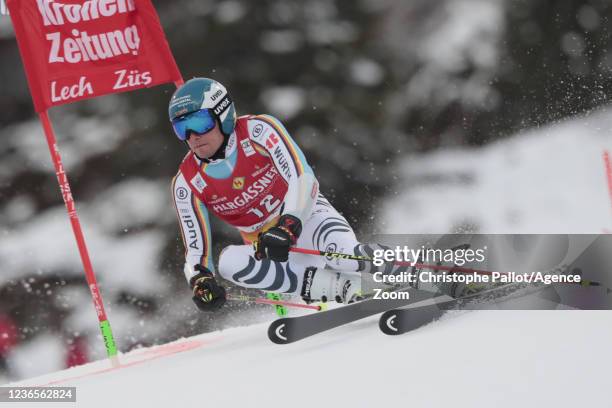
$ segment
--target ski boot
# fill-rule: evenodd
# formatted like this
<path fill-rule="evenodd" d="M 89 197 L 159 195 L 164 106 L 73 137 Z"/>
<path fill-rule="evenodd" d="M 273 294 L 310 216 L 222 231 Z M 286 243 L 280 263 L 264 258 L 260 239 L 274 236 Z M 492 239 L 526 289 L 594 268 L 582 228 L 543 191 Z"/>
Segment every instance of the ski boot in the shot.
<path fill-rule="evenodd" d="M 301 295 L 302 299 L 307 303 L 319 301 L 324 303 L 333 300 L 339 303 L 349 304 L 362 299 L 361 290 L 361 274 L 354 272 L 337 271 L 329 269 L 319 269 L 315 267 L 308 267 L 305 271 Z"/>

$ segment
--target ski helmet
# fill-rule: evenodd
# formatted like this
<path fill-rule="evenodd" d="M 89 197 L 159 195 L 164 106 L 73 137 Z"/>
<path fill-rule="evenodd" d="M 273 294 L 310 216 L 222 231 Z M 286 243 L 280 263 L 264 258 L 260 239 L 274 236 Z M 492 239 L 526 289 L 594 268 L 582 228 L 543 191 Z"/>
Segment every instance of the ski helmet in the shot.
<path fill-rule="evenodd" d="M 202 110 L 208 110 L 218 121 L 220 128 L 226 139 L 233 133 L 236 123 L 236 115 L 234 105 L 225 87 L 220 83 L 212 79 L 206 78 L 193 78 L 185 83 L 174 92 L 169 104 L 169 118 L 171 122 L 185 115 Z"/>

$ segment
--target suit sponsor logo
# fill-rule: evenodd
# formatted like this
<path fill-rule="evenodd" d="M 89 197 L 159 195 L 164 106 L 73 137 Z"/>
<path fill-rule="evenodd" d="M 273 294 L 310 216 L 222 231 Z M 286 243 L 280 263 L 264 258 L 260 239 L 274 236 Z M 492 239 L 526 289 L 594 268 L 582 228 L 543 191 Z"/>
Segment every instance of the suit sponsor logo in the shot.
<path fill-rule="evenodd" d="M 207 203 L 211 205 L 213 204 L 217 204 L 222 202 L 227 201 L 227 197 L 223 196 L 219 197 L 218 195 L 213 195 L 212 200 Z"/>
<path fill-rule="evenodd" d="M 191 214 L 187 215 L 182 215 L 181 219 L 184 229 L 186 245 L 193 249 L 199 249 L 198 244 L 198 234 L 196 228 L 196 224 Z"/>
<path fill-rule="evenodd" d="M 247 138 L 241 142 L 241 145 L 246 156 L 248 157 L 253 155 L 256 153 L 253 147 Z"/>
<path fill-rule="evenodd" d="M 252 172 L 252 177 L 256 177 L 267 170 L 267 169 L 272 165 L 268 163 L 262 168 L 261 169 L 259 165 L 255 166 L 256 170 L 253 174 Z"/>
<path fill-rule="evenodd" d="M 263 125 L 261 124 L 257 124 L 253 129 L 253 136 L 255 137 L 259 137 L 262 133 L 264 129 Z"/>
<path fill-rule="evenodd" d="M 188 190 L 184 187 L 178 187 L 176 190 L 176 197 L 181 200 L 185 200 L 188 196 Z"/>
<path fill-rule="evenodd" d="M 333 253 L 337 252 L 337 244 L 335 243 L 331 243 L 326 247 L 325 252 L 329 252 Z M 328 254 L 325 258 L 330 261 L 331 261 L 335 258 L 333 256 L 329 255 Z"/>
<path fill-rule="evenodd" d="M 279 136 L 274 133 L 270 133 L 266 141 L 266 147 L 271 150 L 272 149 L 277 145 L 279 141 L 280 141 Z"/>
<path fill-rule="evenodd" d="M 235 177 L 233 180 L 232 184 L 232 188 L 238 190 L 242 190 L 244 187 L 245 181 L 245 177 Z"/>
<path fill-rule="evenodd" d="M 218 213 L 231 212 L 241 209 L 248 205 L 258 198 L 262 194 L 268 191 L 274 185 L 274 180 L 277 176 L 278 172 L 275 167 L 270 167 L 268 171 L 246 188 L 243 185 L 244 191 L 230 201 L 216 204 L 210 206 L 211 210 Z"/>
<path fill-rule="evenodd" d="M 337 250 L 337 244 L 335 242 L 331 242 L 333 243 L 328 244 L 326 248 L 325 247 L 325 252 L 336 252 Z"/>
<path fill-rule="evenodd" d="M 291 171 L 288 160 L 286 154 L 283 150 L 280 145 L 274 150 L 273 154 L 274 158 L 279 169 L 288 181 L 291 179 Z"/>
<path fill-rule="evenodd" d="M 205 187 L 206 189 L 207 184 L 203 178 L 200 174 L 195 174 L 197 175 L 193 177 L 190 182 L 196 189 L 201 194 Z"/>

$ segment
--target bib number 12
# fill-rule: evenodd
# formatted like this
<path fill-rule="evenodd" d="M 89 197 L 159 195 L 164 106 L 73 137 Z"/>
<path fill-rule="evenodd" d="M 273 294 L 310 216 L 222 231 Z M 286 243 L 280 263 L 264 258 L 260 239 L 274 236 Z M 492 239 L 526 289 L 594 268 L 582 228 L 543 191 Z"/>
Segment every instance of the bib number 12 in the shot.
<path fill-rule="evenodd" d="M 269 194 L 261 200 L 259 204 L 260 208 L 252 208 L 247 211 L 253 214 L 260 218 L 264 218 L 265 215 L 273 212 L 281 203 L 280 199 L 275 199 L 273 195 Z M 265 209 L 265 214 L 261 208 Z"/>

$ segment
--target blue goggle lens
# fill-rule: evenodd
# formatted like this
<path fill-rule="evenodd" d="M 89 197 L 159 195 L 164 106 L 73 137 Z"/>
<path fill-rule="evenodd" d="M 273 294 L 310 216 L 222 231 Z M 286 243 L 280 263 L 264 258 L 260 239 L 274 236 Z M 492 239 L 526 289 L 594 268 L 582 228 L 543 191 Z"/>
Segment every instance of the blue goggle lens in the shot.
<path fill-rule="evenodd" d="M 189 137 L 191 131 L 200 134 L 206 133 L 215 127 L 215 119 L 208 109 L 203 109 L 173 120 L 172 123 L 173 128 L 178 138 L 182 141 L 186 141 Z"/>

